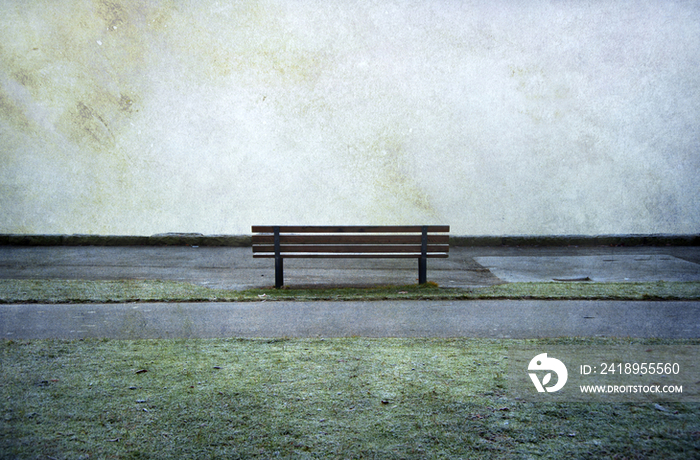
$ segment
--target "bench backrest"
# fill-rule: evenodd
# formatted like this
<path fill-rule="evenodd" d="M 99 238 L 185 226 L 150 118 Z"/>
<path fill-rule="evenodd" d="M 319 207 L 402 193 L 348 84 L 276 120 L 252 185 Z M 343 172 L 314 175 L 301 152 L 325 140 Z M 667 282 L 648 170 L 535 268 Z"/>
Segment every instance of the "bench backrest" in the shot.
<path fill-rule="evenodd" d="M 252 244 L 254 257 L 275 257 L 276 251 L 284 258 L 308 258 L 312 257 L 327 258 L 420 258 L 422 254 L 431 258 L 447 258 L 449 249 L 449 226 L 443 225 L 433 226 L 252 226 L 253 235 Z"/>

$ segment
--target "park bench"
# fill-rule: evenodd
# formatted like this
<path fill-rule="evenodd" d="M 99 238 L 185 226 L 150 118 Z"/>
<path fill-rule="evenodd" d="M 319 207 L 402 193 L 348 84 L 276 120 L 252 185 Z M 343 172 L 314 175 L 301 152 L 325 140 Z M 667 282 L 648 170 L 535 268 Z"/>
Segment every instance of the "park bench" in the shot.
<path fill-rule="evenodd" d="M 443 225 L 433 226 L 252 226 L 252 245 L 254 258 L 275 258 L 275 287 L 280 288 L 283 284 L 283 258 L 418 258 L 419 283 L 424 284 L 427 280 L 427 258 L 447 258 L 449 249 L 449 226 Z"/>

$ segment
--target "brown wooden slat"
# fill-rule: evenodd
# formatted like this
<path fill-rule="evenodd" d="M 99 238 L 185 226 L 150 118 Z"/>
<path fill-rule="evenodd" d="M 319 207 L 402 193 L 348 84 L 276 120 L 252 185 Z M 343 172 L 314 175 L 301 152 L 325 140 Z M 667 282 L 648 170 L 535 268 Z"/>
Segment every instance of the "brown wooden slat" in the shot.
<path fill-rule="evenodd" d="M 279 250 L 283 253 L 288 252 L 303 253 L 301 252 L 318 253 L 404 253 L 408 252 L 421 253 L 421 245 L 286 245 L 282 244 Z M 253 246 L 253 252 L 269 252 L 274 253 L 275 250 L 274 245 L 267 244 L 265 245 L 257 245 Z M 449 245 L 427 245 L 427 252 L 449 252 Z"/>
<path fill-rule="evenodd" d="M 280 233 L 408 233 L 413 232 L 422 233 L 422 226 L 280 226 Z M 274 233 L 274 227 L 272 226 L 252 226 L 252 233 Z M 428 225 L 428 232 L 449 232 L 449 225 Z"/>
<path fill-rule="evenodd" d="M 300 254 L 293 253 L 289 254 L 286 254 L 282 257 L 287 258 L 420 258 L 420 253 L 390 253 L 386 254 L 382 253 L 372 254 L 347 254 L 343 253 L 339 254 L 320 254 L 316 253 Z M 254 253 L 253 258 L 274 258 L 275 254 L 265 253 Z M 426 258 L 447 258 L 449 254 L 443 253 L 429 253 Z"/>
<path fill-rule="evenodd" d="M 347 235 L 339 234 L 337 235 L 280 235 L 280 244 L 296 244 L 421 244 L 422 235 Z M 252 240 L 252 244 L 274 244 L 274 235 L 253 235 Z M 449 235 L 428 235 L 428 244 L 449 244 Z"/>

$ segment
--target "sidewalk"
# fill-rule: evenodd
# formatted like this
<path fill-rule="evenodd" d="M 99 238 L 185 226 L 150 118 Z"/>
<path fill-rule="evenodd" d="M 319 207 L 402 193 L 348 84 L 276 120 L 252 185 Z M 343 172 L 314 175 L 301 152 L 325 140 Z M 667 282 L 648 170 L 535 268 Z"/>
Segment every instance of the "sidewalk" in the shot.
<path fill-rule="evenodd" d="M 0 279 L 75 279 L 98 280 L 131 279 L 155 279 L 183 281 L 221 289 L 244 289 L 270 286 L 274 284 L 274 261 L 270 259 L 253 259 L 250 247 L 131 246 L 117 247 L 93 246 L 38 246 L 34 247 L 0 246 Z M 427 277 L 442 287 L 464 288 L 519 281 L 542 281 L 588 279 L 596 282 L 673 281 L 700 281 L 700 246 L 650 247 L 451 247 L 449 259 L 429 259 Z M 417 283 L 417 261 L 412 259 L 286 259 L 285 264 L 285 284 L 292 287 L 310 286 L 319 287 L 345 286 L 400 285 Z"/>
<path fill-rule="evenodd" d="M 310 302 L 168 303 L 21 305 L 0 305 L 0 337 L 15 340 L 58 338 L 74 340 L 85 338 L 142 339 L 165 338 L 287 337 L 301 338 L 332 337 L 469 337 L 518 339 L 567 336 L 590 337 L 700 338 L 700 302 L 679 301 L 667 302 L 623 301 L 477 301 L 452 301 Z"/>

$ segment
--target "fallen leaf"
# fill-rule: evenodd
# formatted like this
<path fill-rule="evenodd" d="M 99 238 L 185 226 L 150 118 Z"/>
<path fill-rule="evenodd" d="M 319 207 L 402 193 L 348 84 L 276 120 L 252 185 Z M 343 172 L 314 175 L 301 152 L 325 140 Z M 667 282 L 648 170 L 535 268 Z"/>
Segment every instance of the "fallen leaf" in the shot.
<path fill-rule="evenodd" d="M 666 408 L 657 403 L 655 403 L 654 406 L 657 410 L 667 412 L 670 410 Z"/>

